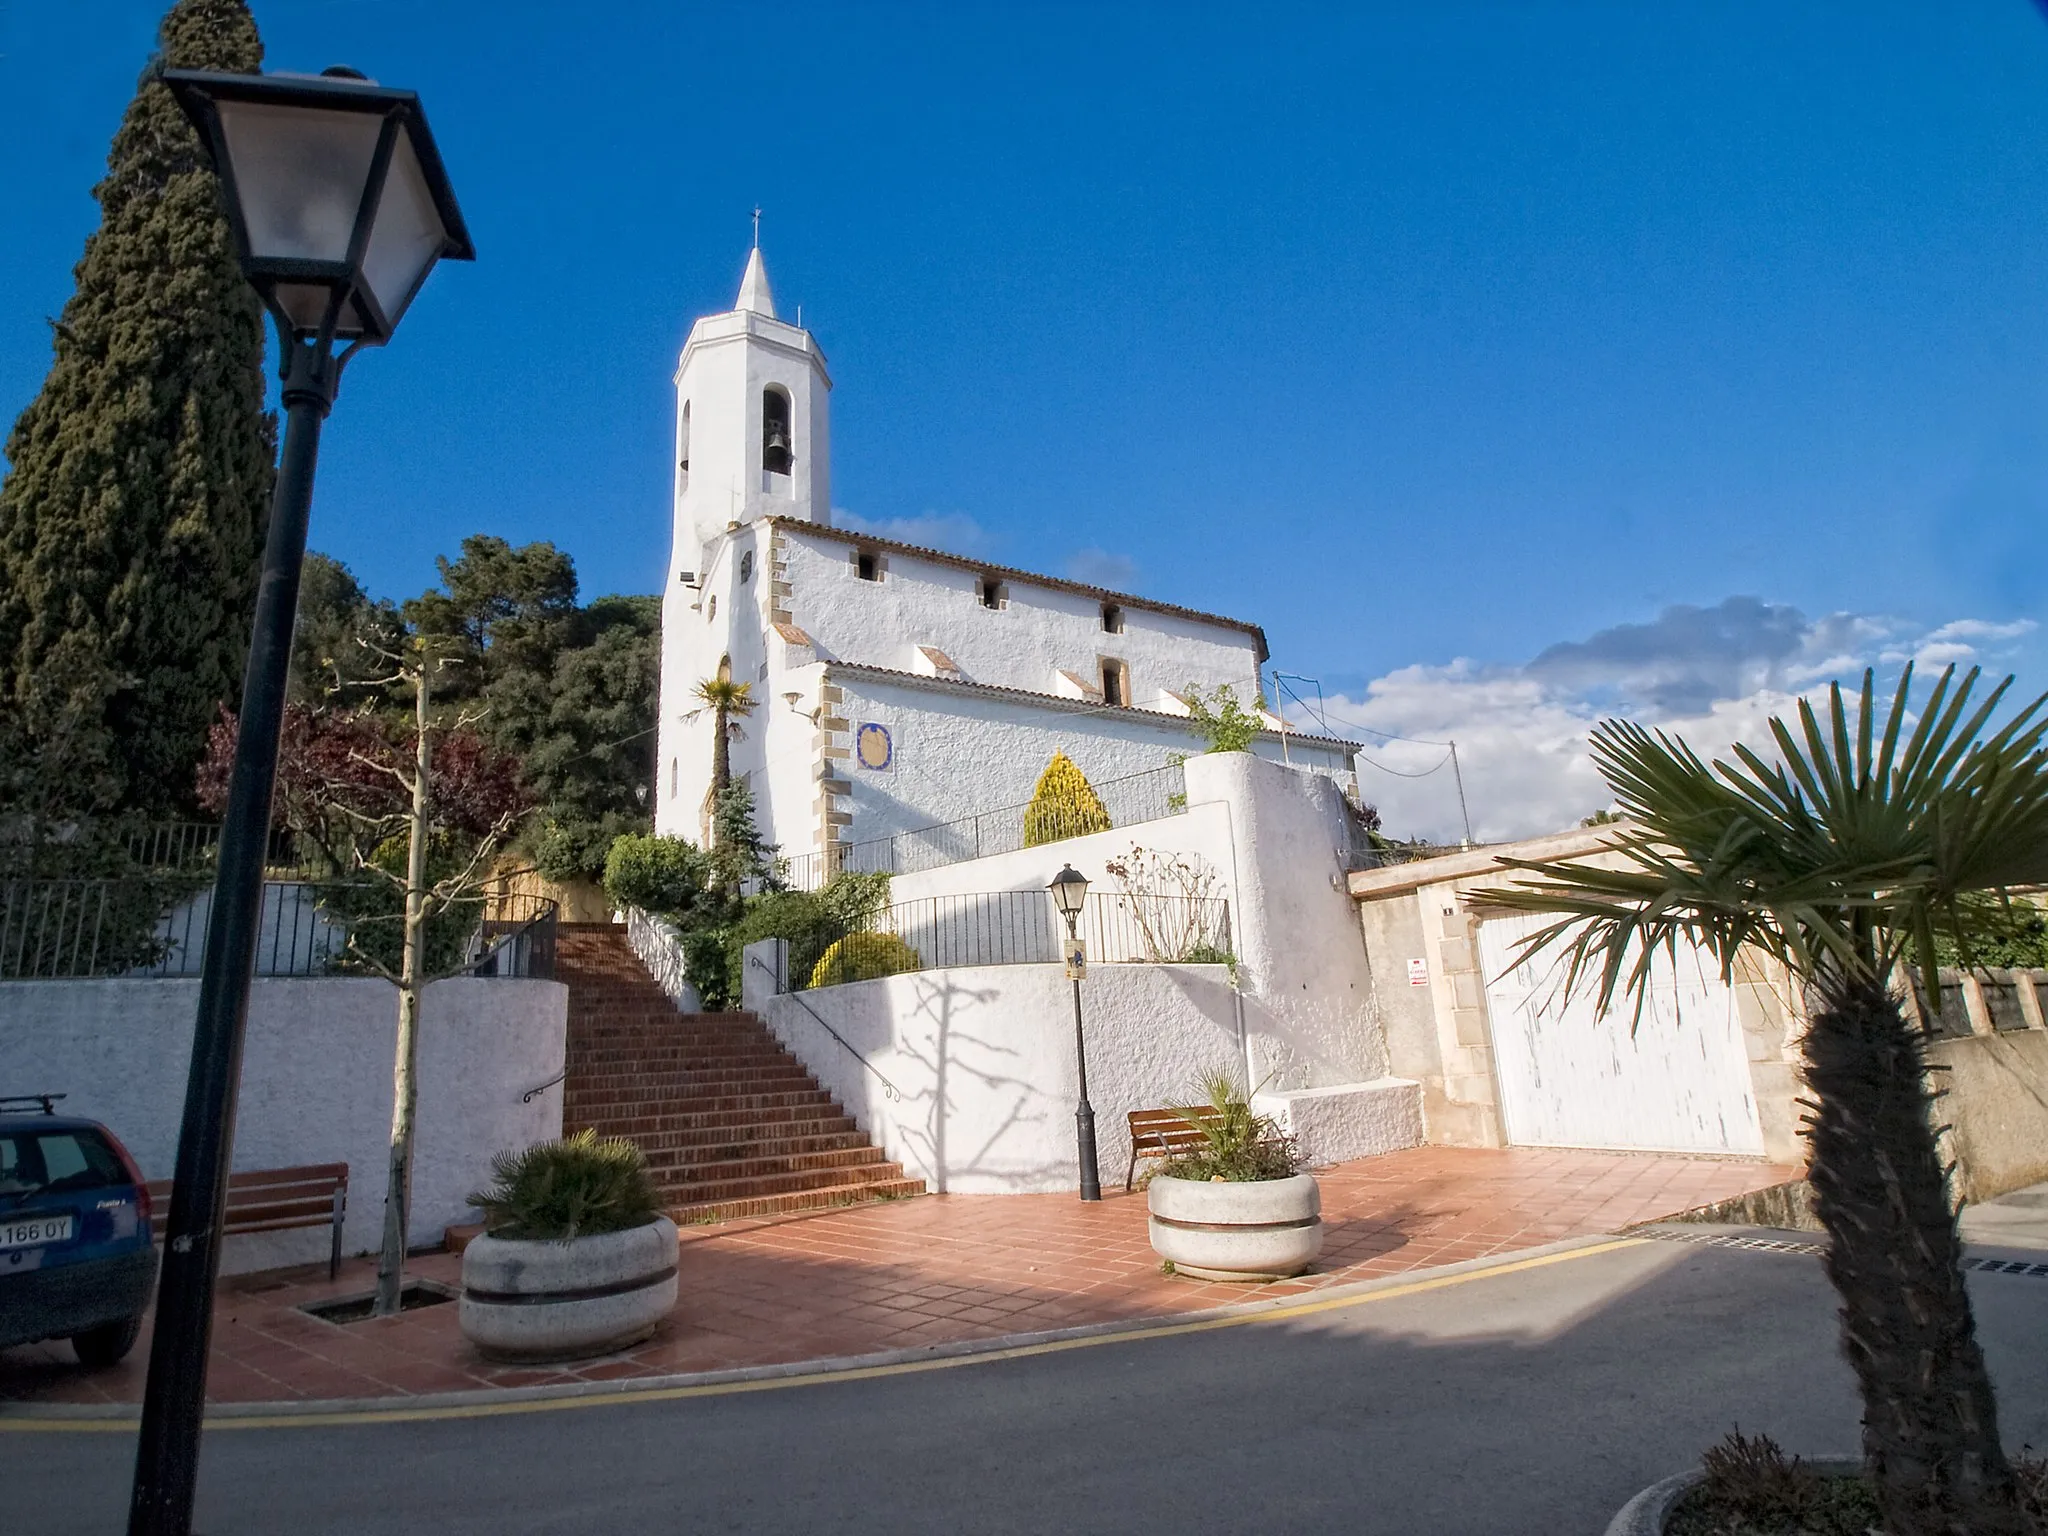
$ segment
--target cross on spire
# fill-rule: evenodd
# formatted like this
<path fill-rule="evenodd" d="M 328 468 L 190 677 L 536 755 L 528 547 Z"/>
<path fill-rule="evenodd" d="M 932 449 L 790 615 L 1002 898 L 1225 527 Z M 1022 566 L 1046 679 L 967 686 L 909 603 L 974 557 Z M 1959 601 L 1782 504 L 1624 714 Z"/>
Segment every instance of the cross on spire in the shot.
<path fill-rule="evenodd" d="M 752 211 L 753 227 L 753 248 L 758 250 L 760 245 L 760 224 L 762 209 L 757 204 Z"/>

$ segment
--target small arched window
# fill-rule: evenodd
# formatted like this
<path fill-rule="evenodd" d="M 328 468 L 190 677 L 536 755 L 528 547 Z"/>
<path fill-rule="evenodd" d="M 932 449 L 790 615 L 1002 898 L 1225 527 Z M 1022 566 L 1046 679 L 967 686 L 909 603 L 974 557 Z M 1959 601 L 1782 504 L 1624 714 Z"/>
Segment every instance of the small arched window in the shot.
<path fill-rule="evenodd" d="M 791 403 L 789 396 L 778 387 L 771 386 L 763 392 L 763 469 L 769 473 L 790 474 L 794 462 Z"/>
<path fill-rule="evenodd" d="M 739 582 L 744 585 L 750 582 L 754 567 L 754 551 L 748 550 L 743 552 L 739 563 L 738 576 Z"/>
<path fill-rule="evenodd" d="M 690 464 L 691 430 L 691 406 L 689 402 L 685 402 L 682 410 L 678 435 L 679 474 L 682 489 L 687 489 Z"/>

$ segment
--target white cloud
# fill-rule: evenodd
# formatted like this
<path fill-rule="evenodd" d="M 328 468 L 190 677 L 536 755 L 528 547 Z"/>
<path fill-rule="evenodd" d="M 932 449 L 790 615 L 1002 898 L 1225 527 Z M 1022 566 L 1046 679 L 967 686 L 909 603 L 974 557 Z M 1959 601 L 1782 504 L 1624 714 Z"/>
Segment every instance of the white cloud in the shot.
<path fill-rule="evenodd" d="M 1126 556 L 1092 546 L 1077 551 L 1067 562 L 1066 571 L 1068 579 L 1117 591 L 1129 591 L 1135 587 L 1138 577 L 1138 569 L 1134 561 Z"/>
<path fill-rule="evenodd" d="M 1360 787 L 1393 834 L 1454 841 L 1463 832 L 1457 789 L 1445 743 L 1455 739 L 1475 838 L 1485 842 L 1512 839 L 1570 827 L 1610 800 L 1588 754 L 1587 736 L 1602 717 L 1626 716 L 1671 732 L 1711 759 L 1739 741 L 1768 752 L 1768 718 L 1793 710 L 1801 696 L 1823 695 L 1829 681 L 1857 682 L 1866 665 L 1890 672 L 1909 657 L 1922 665 L 1972 661 L 2035 628 L 1963 618 L 1925 632 L 1884 616 L 1835 614 L 1813 621 L 1791 608 L 1736 596 L 1711 609 L 1674 606 L 1648 623 L 1617 626 L 1585 639 L 1551 646 L 1526 665 L 1485 665 L 1463 658 L 1444 666 L 1406 666 L 1329 700 L 1324 716 L 1334 732 L 1369 743 L 1359 762 Z M 1290 707 L 1289 715 L 1315 726 L 1307 712 Z"/>
<path fill-rule="evenodd" d="M 964 513 L 928 513 L 920 516 L 870 520 L 836 506 L 833 511 L 834 525 L 856 532 L 867 533 L 900 542 L 960 555 L 987 555 L 992 541 L 988 531 L 973 517 Z"/>

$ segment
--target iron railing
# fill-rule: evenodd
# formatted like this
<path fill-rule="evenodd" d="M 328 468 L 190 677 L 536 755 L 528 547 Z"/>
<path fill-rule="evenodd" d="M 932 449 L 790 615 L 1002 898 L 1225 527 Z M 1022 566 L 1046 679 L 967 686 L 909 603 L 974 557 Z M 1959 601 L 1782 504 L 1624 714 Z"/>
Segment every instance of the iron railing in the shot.
<path fill-rule="evenodd" d="M 996 854 L 1014 852 L 1026 846 L 1026 814 L 1032 802 L 1024 801 L 886 837 L 834 846 L 826 852 L 795 856 L 782 861 L 781 879 L 792 888 L 813 891 L 840 872 L 909 874 Z M 1184 812 L 1187 806 L 1184 768 L 1180 762 L 1092 785 L 1107 815 L 1109 830 Z M 1041 828 L 1037 842 L 1055 841 L 1106 829 L 1091 818 L 1066 827 Z"/>
<path fill-rule="evenodd" d="M 930 897 L 893 904 L 843 928 L 814 955 L 792 946 L 790 983 L 793 990 L 944 967 L 1058 963 L 1063 959 L 1067 927 L 1046 892 L 1031 890 Z M 1077 927 L 1092 966 L 1137 963 L 1234 963 L 1228 899 L 1096 892 L 1087 897 Z"/>
<path fill-rule="evenodd" d="M 554 900 L 524 893 L 493 894 L 485 899 L 483 915 L 468 947 L 476 960 L 467 973 L 475 977 L 554 979 L 559 928 L 559 906 Z"/>
<path fill-rule="evenodd" d="M 202 874 L 187 874 L 108 880 L 0 878 L 0 979 L 65 979 L 95 977 L 195 977 L 200 974 L 213 892 Z M 384 888 L 337 882 L 271 880 L 264 885 L 254 971 L 257 976 L 308 977 L 363 972 L 348 955 L 349 926 L 368 903 L 387 904 Z M 452 915 L 474 925 L 457 936 L 457 950 L 469 975 L 503 977 L 553 977 L 557 922 L 556 903 L 538 897 L 490 896 Z"/>
<path fill-rule="evenodd" d="M 130 862 L 142 871 L 163 872 L 212 869 L 215 861 L 222 828 L 215 823 L 150 823 L 133 829 L 125 838 L 125 849 Z M 268 836 L 265 863 L 269 870 L 300 872 L 303 867 L 298 837 L 288 828 L 273 828 Z"/>

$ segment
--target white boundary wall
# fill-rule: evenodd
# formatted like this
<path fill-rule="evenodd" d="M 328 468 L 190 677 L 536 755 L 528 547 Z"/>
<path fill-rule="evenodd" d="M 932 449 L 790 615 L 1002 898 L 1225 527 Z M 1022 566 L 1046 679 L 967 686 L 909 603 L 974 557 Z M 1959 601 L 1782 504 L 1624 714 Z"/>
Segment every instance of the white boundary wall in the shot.
<path fill-rule="evenodd" d="M 381 1241 L 396 1034 L 396 989 L 382 980 L 258 978 L 253 982 L 233 1159 L 236 1170 L 346 1161 L 351 1171 L 344 1251 L 371 1252 Z M 568 988 L 553 981 L 461 978 L 432 984 L 425 995 L 420 1037 L 418 1121 L 410 1240 L 427 1244 L 470 1211 L 467 1195 L 487 1180 L 494 1153 L 561 1135 L 561 1090 L 558 1084 L 522 1104 L 522 1095 L 561 1072 L 564 1061 Z M 0 1092 L 64 1092 L 62 1111 L 102 1120 L 127 1144 L 148 1179 L 172 1176 L 200 983 L 195 979 L 14 981 L 0 983 Z M 325 1228 L 231 1239 L 222 1266 L 230 1273 L 325 1258 L 330 1237 Z"/>
<path fill-rule="evenodd" d="M 1200 857 L 1216 867 L 1231 908 L 1233 944 L 1242 988 L 1248 1058 L 1239 1065 L 1253 1086 L 1275 1091 L 1330 1087 L 1382 1078 L 1390 1071 L 1368 960 L 1352 899 L 1344 887 L 1342 857 L 1347 841 L 1341 790 L 1321 773 L 1275 764 L 1246 752 L 1192 756 L 1185 765 L 1188 808 L 1183 814 L 892 879 L 891 902 L 964 893 L 1040 889 L 1068 862 L 1090 879 L 1094 892 L 1116 890 L 1103 865 L 1134 846 Z"/>
<path fill-rule="evenodd" d="M 938 1193 L 1027 1193 L 1072 1191 L 1078 1176 L 1074 1112 L 1077 1095 L 1071 985 L 1057 964 L 948 968 L 777 996 L 763 967 L 747 965 L 747 1003 L 889 1155 Z M 1186 1100 L 1206 1072 L 1239 1070 L 1242 1055 L 1227 967 L 1121 965 L 1095 968 L 1083 986 L 1090 1096 L 1096 1115 L 1101 1181 L 1121 1185 L 1128 1160 L 1127 1111 Z M 775 940 L 748 949 L 769 965 Z"/>

